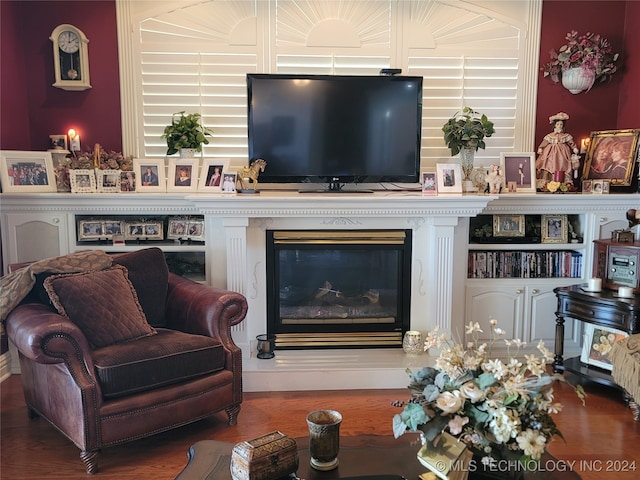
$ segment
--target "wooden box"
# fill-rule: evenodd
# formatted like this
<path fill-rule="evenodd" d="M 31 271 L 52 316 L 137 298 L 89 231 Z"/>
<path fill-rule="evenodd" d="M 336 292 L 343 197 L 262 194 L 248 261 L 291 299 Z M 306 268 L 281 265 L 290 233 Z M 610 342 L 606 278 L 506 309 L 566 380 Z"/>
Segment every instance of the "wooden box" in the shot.
<path fill-rule="evenodd" d="M 294 439 L 290 438 L 278 431 L 275 431 L 254 439 L 236 444 L 233 448 L 230 467 L 231 475 L 234 480 L 275 480 L 286 476 L 297 471 L 299 463 L 297 451 L 297 445 Z"/>

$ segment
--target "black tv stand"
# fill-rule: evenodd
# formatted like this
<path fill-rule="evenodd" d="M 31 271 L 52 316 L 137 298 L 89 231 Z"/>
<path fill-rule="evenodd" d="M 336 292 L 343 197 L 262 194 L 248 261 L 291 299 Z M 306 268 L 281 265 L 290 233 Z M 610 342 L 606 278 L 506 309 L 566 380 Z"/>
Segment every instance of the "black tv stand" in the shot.
<path fill-rule="evenodd" d="M 338 181 L 332 181 L 328 183 L 328 189 L 312 190 L 299 190 L 299 193 L 373 193 L 373 190 L 364 189 L 360 190 L 342 190 L 345 184 Z"/>

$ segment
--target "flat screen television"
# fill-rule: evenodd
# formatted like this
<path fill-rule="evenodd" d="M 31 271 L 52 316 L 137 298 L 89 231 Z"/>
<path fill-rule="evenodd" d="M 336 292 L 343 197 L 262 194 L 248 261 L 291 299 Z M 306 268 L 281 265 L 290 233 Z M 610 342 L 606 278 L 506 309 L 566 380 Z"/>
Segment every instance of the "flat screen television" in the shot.
<path fill-rule="evenodd" d="M 259 178 L 261 183 L 327 183 L 329 190 L 340 190 L 345 183 L 370 183 L 391 182 L 414 183 L 419 182 L 422 108 L 422 77 L 402 76 L 359 76 L 268 74 L 247 74 L 249 163 L 261 158 L 268 164 Z"/>

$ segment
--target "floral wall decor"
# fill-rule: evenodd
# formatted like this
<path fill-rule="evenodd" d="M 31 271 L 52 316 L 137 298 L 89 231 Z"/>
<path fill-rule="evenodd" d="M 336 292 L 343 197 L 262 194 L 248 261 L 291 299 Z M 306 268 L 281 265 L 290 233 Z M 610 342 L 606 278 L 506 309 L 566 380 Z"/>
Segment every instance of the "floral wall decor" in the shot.
<path fill-rule="evenodd" d="M 572 31 L 565 36 L 567 43 L 556 50 L 550 50 L 551 61 L 542 67 L 544 77 L 548 76 L 556 83 L 561 80 L 564 86 L 572 93 L 579 93 L 584 90 L 589 91 L 596 81 L 602 82 L 610 78 L 618 70 L 616 63 L 619 57 L 619 53 L 614 53 L 608 40 L 599 35 L 589 32 L 580 36 L 577 31 Z"/>

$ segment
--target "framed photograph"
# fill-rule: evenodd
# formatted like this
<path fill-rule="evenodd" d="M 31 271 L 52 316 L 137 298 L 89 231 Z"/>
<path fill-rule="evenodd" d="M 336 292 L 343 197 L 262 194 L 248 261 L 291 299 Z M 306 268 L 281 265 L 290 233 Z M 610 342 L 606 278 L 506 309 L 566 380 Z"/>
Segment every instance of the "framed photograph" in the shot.
<path fill-rule="evenodd" d="M 165 164 L 164 160 L 158 159 L 139 159 L 135 158 L 133 162 L 135 179 L 139 179 L 135 183 L 136 192 L 166 192 L 166 187 Z"/>
<path fill-rule="evenodd" d="M 627 337 L 627 333 L 622 331 L 607 327 L 586 323 L 585 325 L 584 340 L 580 360 L 583 364 L 591 365 L 611 371 L 612 369 L 612 364 L 609 356 L 611 352 L 613 344 Z"/>
<path fill-rule="evenodd" d="M 223 175 L 228 171 L 229 165 L 229 159 L 205 159 L 200 172 L 200 176 L 198 184 L 198 191 L 207 192 L 218 192 L 222 191 Z"/>
<path fill-rule="evenodd" d="M 496 215 L 493 215 L 493 236 L 500 237 L 521 237 L 525 235 L 525 215 L 520 214 L 516 215 L 507 215 L 500 214 Z"/>
<path fill-rule="evenodd" d="M 82 241 L 91 241 L 98 240 L 105 237 L 104 226 L 104 222 L 101 220 L 82 220 L 78 222 L 78 239 Z"/>
<path fill-rule="evenodd" d="M 435 172 L 421 172 L 422 194 L 424 195 L 437 195 L 437 176 Z"/>
<path fill-rule="evenodd" d="M 204 223 L 204 219 L 190 219 L 188 225 L 187 238 L 194 241 L 204 241 L 205 239 L 204 230 L 205 232 Z"/>
<path fill-rule="evenodd" d="M 585 160 L 582 179 L 602 179 L 610 181 L 610 186 L 631 186 L 634 169 L 638 152 L 638 145 L 640 134 L 640 129 L 629 129 L 627 130 L 612 130 L 591 132 L 590 141 Z"/>
<path fill-rule="evenodd" d="M 142 240 L 147 238 L 145 234 L 145 221 L 136 221 L 134 222 L 126 222 L 124 236 L 125 234 L 125 240 Z"/>
<path fill-rule="evenodd" d="M 120 170 L 106 169 L 105 170 L 97 168 L 95 169 L 96 181 L 96 188 L 97 192 L 102 193 L 116 193 L 120 192 L 121 187 L 120 176 L 121 172 Z"/>
<path fill-rule="evenodd" d="M 118 238 L 124 235 L 124 222 L 117 220 L 112 220 L 106 219 L 108 220 L 103 220 L 103 231 L 104 237 L 109 239 Z"/>
<path fill-rule="evenodd" d="M 505 177 L 505 184 L 509 187 L 508 190 L 511 194 L 513 187 L 511 182 L 515 182 L 515 193 L 536 193 L 536 180 L 535 153 L 531 152 L 523 153 L 501 153 L 501 163 L 502 171 Z"/>
<path fill-rule="evenodd" d="M 95 174 L 93 169 L 70 169 L 69 173 L 71 189 L 71 193 L 94 193 L 96 190 L 96 181 Z"/>
<path fill-rule="evenodd" d="M 164 238 L 163 221 L 148 221 L 143 223 L 143 234 L 144 238 L 151 240 L 163 240 Z"/>
<path fill-rule="evenodd" d="M 180 240 L 205 241 L 205 236 L 204 219 L 199 217 L 178 216 L 169 218 L 167 232 L 167 239 Z"/>
<path fill-rule="evenodd" d="M 0 152 L 0 182 L 3 192 L 19 192 L 23 193 L 30 192 L 56 192 L 57 190 L 51 152 L 27 151 L 12 151 L 6 150 Z"/>
<path fill-rule="evenodd" d="M 68 151 L 67 140 L 67 135 L 61 134 L 56 135 L 49 135 L 49 149 L 52 150 Z"/>
<path fill-rule="evenodd" d="M 120 170 L 120 192 L 134 192 L 136 189 L 136 185 L 135 178 L 136 180 L 136 175 L 134 171 L 124 171 Z"/>
<path fill-rule="evenodd" d="M 188 159 L 170 158 L 168 169 L 168 174 L 167 191 L 183 192 L 196 191 L 198 184 L 198 167 L 199 159 L 195 158 Z"/>
<path fill-rule="evenodd" d="M 605 183 L 607 183 L 607 194 L 609 189 L 608 187 L 608 183 L 603 180 L 592 180 L 591 189 L 591 193 L 594 194 L 601 194 L 605 193 L 604 191 L 605 187 Z"/>
<path fill-rule="evenodd" d="M 462 177 L 460 164 L 436 164 L 437 189 L 438 193 L 462 193 Z"/>
<path fill-rule="evenodd" d="M 223 175 L 222 193 L 235 194 L 236 190 L 237 172 L 228 172 Z"/>
<path fill-rule="evenodd" d="M 567 215 L 541 215 L 541 239 L 542 243 L 568 243 L 568 219 Z"/>
<path fill-rule="evenodd" d="M 592 190 L 592 180 L 583 180 L 582 183 L 582 193 L 587 194 L 591 194 Z"/>

